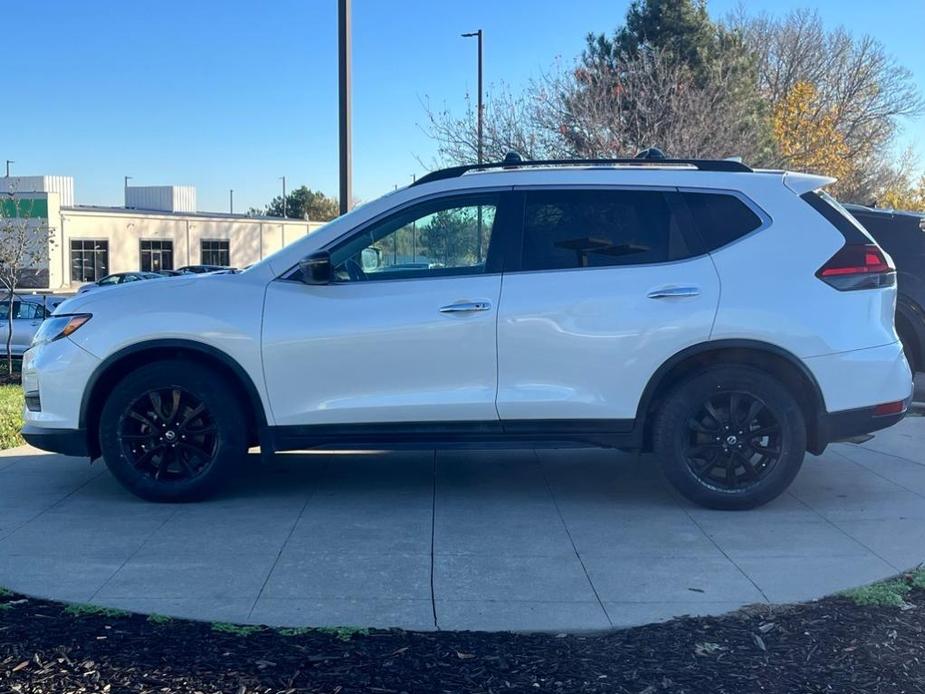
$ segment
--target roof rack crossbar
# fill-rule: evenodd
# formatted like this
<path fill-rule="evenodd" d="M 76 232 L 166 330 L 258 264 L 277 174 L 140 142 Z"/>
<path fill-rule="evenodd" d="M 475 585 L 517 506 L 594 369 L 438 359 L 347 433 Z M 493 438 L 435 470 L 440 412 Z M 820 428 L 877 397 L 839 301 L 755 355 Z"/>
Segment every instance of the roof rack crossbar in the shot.
<path fill-rule="evenodd" d="M 612 158 L 614 159 L 566 159 L 544 160 L 523 160 L 519 162 L 496 162 L 456 166 L 433 171 L 417 179 L 412 185 L 419 185 L 435 181 L 459 177 L 467 172 L 502 168 L 507 169 L 540 166 L 591 166 L 624 165 L 639 167 L 690 166 L 702 171 L 723 172 L 752 172 L 751 168 L 741 162 L 732 160 L 688 159 L 669 159 Z"/>

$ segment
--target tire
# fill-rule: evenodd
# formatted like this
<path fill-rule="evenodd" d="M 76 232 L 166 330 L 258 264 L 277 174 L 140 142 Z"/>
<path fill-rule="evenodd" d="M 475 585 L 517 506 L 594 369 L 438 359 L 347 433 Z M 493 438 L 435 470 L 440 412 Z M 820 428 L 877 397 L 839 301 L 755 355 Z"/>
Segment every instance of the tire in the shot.
<path fill-rule="evenodd" d="M 665 476 L 684 497 L 700 505 L 714 509 L 739 510 L 757 507 L 776 498 L 790 485 L 802 465 L 807 445 L 806 426 L 802 410 L 791 392 L 777 380 L 763 371 L 745 366 L 722 366 L 708 369 L 681 382 L 667 396 L 656 415 L 653 431 L 653 446 Z"/>
<path fill-rule="evenodd" d="M 235 392 L 225 381 L 223 376 L 202 365 L 182 360 L 164 360 L 143 366 L 125 376 L 113 389 L 103 407 L 99 429 L 100 446 L 105 463 L 116 479 L 128 490 L 145 500 L 160 502 L 179 502 L 199 500 L 214 494 L 233 473 L 247 451 L 247 429 L 245 417 Z"/>

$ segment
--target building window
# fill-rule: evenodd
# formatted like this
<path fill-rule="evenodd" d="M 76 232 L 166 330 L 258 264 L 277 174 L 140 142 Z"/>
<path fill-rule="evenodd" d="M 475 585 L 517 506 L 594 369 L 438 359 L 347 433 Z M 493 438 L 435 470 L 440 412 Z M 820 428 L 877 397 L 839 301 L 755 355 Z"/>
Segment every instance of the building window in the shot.
<path fill-rule="evenodd" d="M 70 240 L 72 266 L 71 273 L 71 280 L 78 282 L 94 282 L 109 274 L 108 255 L 108 241 L 102 240 Z"/>
<path fill-rule="evenodd" d="M 157 272 L 161 270 L 173 270 L 173 242 L 169 240 L 141 240 L 140 245 L 141 271 L 150 272 Z"/>
<path fill-rule="evenodd" d="M 201 240 L 201 264 L 205 265 L 230 266 L 230 261 L 229 240 Z"/>

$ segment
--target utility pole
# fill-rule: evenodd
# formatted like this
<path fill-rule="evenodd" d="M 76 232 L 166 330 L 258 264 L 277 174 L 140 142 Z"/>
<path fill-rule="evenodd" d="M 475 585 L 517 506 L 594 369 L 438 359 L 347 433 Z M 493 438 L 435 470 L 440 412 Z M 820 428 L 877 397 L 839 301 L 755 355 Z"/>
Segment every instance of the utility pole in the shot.
<path fill-rule="evenodd" d="M 229 212 L 230 214 L 234 214 L 233 203 L 233 198 L 234 190 L 230 188 L 229 193 Z"/>
<path fill-rule="evenodd" d="M 352 169 L 351 116 L 351 0 L 338 0 L 338 60 L 339 82 L 339 161 L 340 193 L 339 206 L 341 215 L 349 210 L 352 198 Z"/>
<path fill-rule="evenodd" d="M 282 183 L 282 206 L 283 218 L 287 218 L 287 207 L 286 184 L 286 177 L 282 175 L 281 179 Z"/>
<path fill-rule="evenodd" d="M 477 107 L 477 164 L 483 164 L 483 115 L 484 111 L 483 106 L 483 29 L 478 29 L 477 31 L 463 34 L 460 36 L 469 38 L 473 37 L 477 38 L 477 49 L 478 53 L 477 64 L 477 82 L 478 86 Z"/>
<path fill-rule="evenodd" d="M 483 30 L 479 28 L 476 32 L 463 33 L 461 37 L 476 37 L 478 54 L 477 63 L 477 81 L 478 85 L 477 108 L 477 163 L 481 165 L 483 161 L 483 41 Z M 477 258 L 480 263 L 482 256 L 482 246 L 483 224 L 482 209 L 479 205 L 477 212 Z"/>
<path fill-rule="evenodd" d="M 6 177 L 9 178 L 10 176 L 10 165 L 16 162 L 13 160 L 6 160 Z"/>

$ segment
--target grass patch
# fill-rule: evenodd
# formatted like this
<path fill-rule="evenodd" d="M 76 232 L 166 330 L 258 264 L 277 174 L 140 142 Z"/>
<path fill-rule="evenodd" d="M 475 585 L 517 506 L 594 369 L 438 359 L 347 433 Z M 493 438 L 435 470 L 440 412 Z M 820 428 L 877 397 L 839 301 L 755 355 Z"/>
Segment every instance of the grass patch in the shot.
<path fill-rule="evenodd" d="M 19 434 L 23 424 L 23 416 L 24 400 L 22 387 L 17 385 L 1 385 L 0 390 L 0 450 L 19 446 L 25 443 Z"/>
<path fill-rule="evenodd" d="M 169 624 L 174 621 L 171 617 L 165 615 L 155 614 L 151 614 L 147 616 L 147 621 L 152 624 L 159 625 Z"/>
<path fill-rule="evenodd" d="M 914 570 L 910 574 L 910 582 L 913 587 L 921 589 L 925 589 L 925 565 Z"/>
<path fill-rule="evenodd" d="M 240 636 L 250 636 L 263 630 L 263 628 L 259 626 L 239 625 L 227 623 L 216 622 L 211 625 L 212 631 Z"/>
<path fill-rule="evenodd" d="M 94 605 L 84 604 L 72 604 L 65 607 L 64 612 L 74 617 L 91 616 L 99 616 L 111 618 L 124 617 L 130 614 L 126 611 Z"/>
<path fill-rule="evenodd" d="M 876 583 L 870 585 L 844 591 L 838 594 L 862 606 L 892 606 L 899 607 L 905 604 L 905 597 L 913 587 L 900 578 Z"/>
<path fill-rule="evenodd" d="M 12 591 L 9 590 L 2 587 L 0 587 L 0 598 L 5 597 L 9 597 L 13 595 Z"/>
<path fill-rule="evenodd" d="M 295 637 L 313 634 L 328 634 L 342 641 L 348 641 L 355 636 L 362 635 L 367 635 L 371 632 L 367 628 L 351 627 L 300 627 L 296 628 L 281 628 L 276 630 L 280 635 L 288 637 Z"/>

